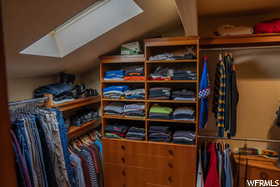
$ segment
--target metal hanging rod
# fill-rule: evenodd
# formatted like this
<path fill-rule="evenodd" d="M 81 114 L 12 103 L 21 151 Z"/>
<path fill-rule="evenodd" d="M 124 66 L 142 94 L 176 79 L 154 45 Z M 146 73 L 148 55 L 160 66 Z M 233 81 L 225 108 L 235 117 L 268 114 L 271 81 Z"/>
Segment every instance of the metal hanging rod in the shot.
<path fill-rule="evenodd" d="M 224 47 L 216 48 L 200 48 L 200 51 L 217 51 L 232 50 L 242 50 L 257 49 L 269 49 L 280 48 L 280 46 L 259 46 L 255 47 L 228 47 L 222 48 Z"/>
<path fill-rule="evenodd" d="M 30 99 L 18 101 L 13 102 L 9 102 L 9 106 L 13 106 L 22 104 L 31 103 L 37 103 L 46 101 L 46 100 L 50 98 L 47 97 L 44 97 L 40 98 Z"/>
<path fill-rule="evenodd" d="M 275 143 L 280 143 L 280 140 L 265 139 L 251 138 L 229 138 L 225 137 L 209 136 L 198 136 L 198 138 L 207 139 L 217 139 L 226 140 L 241 141 L 245 141 L 260 142 Z"/>

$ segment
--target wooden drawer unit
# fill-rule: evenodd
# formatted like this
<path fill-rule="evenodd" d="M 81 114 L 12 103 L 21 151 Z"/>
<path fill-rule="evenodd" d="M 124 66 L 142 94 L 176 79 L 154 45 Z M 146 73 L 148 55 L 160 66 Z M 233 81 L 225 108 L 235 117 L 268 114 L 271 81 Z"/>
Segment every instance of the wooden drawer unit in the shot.
<path fill-rule="evenodd" d="M 275 164 L 276 160 L 274 160 L 266 158 L 259 156 L 242 156 L 234 155 L 235 160 L 236 164 L 235 183 L 235 187 L 243 187 L 247 186 L 246 184 L 246 180 L 280 180 L 280 169 L 275 166 Z"/>
<path fill-rule="evenodd" d="M 128 187 L 146 186 L 148 184 L 155 185 L 183 187 L 190 187 L 195 186 L 196 160 L 196 146 L 189 146 L 173 145 L 171 146 L 158 143 L 144 142 L 132 142 L 106 139 L 104 142 L 104 163 L 107 169 L 105 167 L 105 181 L 111 179 L 113 175 L 112 173 L 108 174 L 107 172 L 117 172 L 117 176 L 121 178 L 119 183 Z M 106 187 L 110 187 L 111 183 L 109 181 L 107 186 L 106 182 Z M 107 175 L 110 178 L 106 178 Z"/>
<path fill-rule="evenodd" d="M 125 175 L 124 166 L 109 164 L 104 164 L 104 183 L 106 187 L 125 187 Z"/>

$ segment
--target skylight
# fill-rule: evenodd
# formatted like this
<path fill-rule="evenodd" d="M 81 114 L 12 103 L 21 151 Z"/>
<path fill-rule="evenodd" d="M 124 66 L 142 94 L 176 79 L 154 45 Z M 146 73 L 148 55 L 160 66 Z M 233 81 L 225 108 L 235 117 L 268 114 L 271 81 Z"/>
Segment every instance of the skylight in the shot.
<path fill-rule="evenodd" d="M 143 12 L 143 10 L 132 0 L 103 0 L 97 2 L 88 8 L 72 18 L 43 37 L 19 53 L 23 54 L 36 55 L 40 56 L 59 57 L 61 58 L 67 55 L 91 41 L 94 40 L 105 33 Z"/>

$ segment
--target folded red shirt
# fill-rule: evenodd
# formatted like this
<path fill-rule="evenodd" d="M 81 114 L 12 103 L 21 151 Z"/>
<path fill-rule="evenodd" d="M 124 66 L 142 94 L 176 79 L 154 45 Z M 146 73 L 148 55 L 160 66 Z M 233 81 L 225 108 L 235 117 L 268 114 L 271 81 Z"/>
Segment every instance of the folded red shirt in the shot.
<path fill-rule="evenodd" d="M 266 33 L 280 33 L 280 19 L 274 19 L 272 20 L 259 23 L 256 24 L 254 28 L 254 32 L 257 34 Z"/>
<path fill-rule="evenodd" d="M 143 76 L 126 76 L 125 75 L 124 80 L 145 80 L 145 77 Z"/>

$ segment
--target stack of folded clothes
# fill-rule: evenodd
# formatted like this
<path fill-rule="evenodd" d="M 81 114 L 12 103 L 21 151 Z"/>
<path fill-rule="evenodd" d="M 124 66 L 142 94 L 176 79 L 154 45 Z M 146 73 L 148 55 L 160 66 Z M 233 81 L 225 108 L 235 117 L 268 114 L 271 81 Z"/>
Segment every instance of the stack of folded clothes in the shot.
<path fill-rule="evenodd" d="M 194 144 L 195 140 L 195 136 L 196 137 L 194 132 L 192 131 L 180 130 L 176 130 L 178 131 L 175 131 L 173 135 L 173 139 L 172 141 L 173 143 L 184 144 Z"/>
<path fill-rule="evenodd" d="M 124 138 L 126 135 L 128 128 L 129 127 L 125 125 L 113 124 L 111 125 L 107 125 L 105 128 L 105 137 L 112 138 Z"/>
<path fill-rule="evenodd" d="M 150 126 L 149 133 L 149 140 L 152 141 L 169 142 L 171 141 L 171 134 L 170 127 L 166 126 Z"/>
<path fill-rule="evenodd" d="M 125 98 L 128 99 L 144 99 L 145 95 L 145 91 L 142 87 L 141 89 L 130 89 L 125 92 Z"/>
<path fill-rule="evenodd" d="M 78 126 L 80 126 L 90 121 L 95 120 L 99 118 L 98 112 L 89 110 L 85 110 L 83 111 L 79 111 L 73 116 L 71 116 L 71 125 Z"/>
<path fill-rule="evenodd" d="M 162 87 L 154 87 L 156 88 L 151 88 L 149 91 L 149 98 L 152 99 L 169 99 L 171 94 L 171 90 L 170 88 Z"/>
<path fill-rule="evenodd" d="M 125 73 L 124 70 L 113 70 L 109 71 L 106 71 L 105 73 L 104 80 L 123 80 L 124 78 Z"/>
<path fill-rule="evenodd" d="M 151 61 L 164 60 L 182 60 L 191 59 L 195 59 L 196 57 L 194 53 L 193 49 L 189 49 L 191 50 L 187 53 L 182 55 L 175 55 L 170 53 L 166 53 L 160 54 L 153 56 L 149 57 L 150 62 Z"/>
<path fill-rule="evenodd" d="M 137 140 L 144 140 L 145 138 L 145 130 L 144 128 L 134 127 L 130 127 L 126 135 L 127 140 L 128 139 Z"/>
<path fill-rule="evenodd" d="M 110 86 L 103 89 L 103 94 L 105 98 L 118 99 L 124 96 L 126 91 L 128 90 L 128 86 Z"/>
<path fill-rule="evenodd" d="M 149 118 L 154 119 L 170 119 L 172 111 L 173 111 L 173 109 L 169 107 L 156 105 L 153 105 L 150 109 L 149 114 Z"/>
<path fill-rule="evenodd" d="M 124 111 L 124 104 L 119 102 L 115 102 L 111 103 L 105 106 L 104 109 L 105 114 L 120 115 L 122 115 Z"/>
<path fill-rule="evenodd" d="M 195 72 L 188 70 L 174 70 L 172 78 L 174 80 L 196 80 L 197 78 L 197 76 L 196 72 Z"/>
<path fill-rule="evenodd" d="M 144 66 L 128 66 L 130 67 L 126 67 L 125 70 L 125 75 L 124 80 L 145 80 L 144 73 Z"/>
<path fill-rule="evenodd" d="M 173 70 L 166 67 L 167 68 L 164 68 L 160 66 L 158 66 L 153 73 L 150 74 L 151 81 L 152 80 L 171 80 L 172 74 L 172 72 Z"/>
<path fill-rule="evenodd" d="M 134 116 L 143 117 L 145 114 L 145 110 L 144 112 L 145 107 L 144 103 L 135 103 L 131 104 L 125 104 L 124 106 L 124 110 L 123 108 L 124 115 L 130 116 Z"/>
<path fill-rule="evenodd" d="M 193 109 L 189 107 L 179 107 L 175 109 L 172 115 L 174 120 L 195 120 L 195 113 Z"/>
<path fill-rule="evenodd" d="M 195 100 L 195 92 L 191 90 L 183 89 L 180 90 L 172 91 L 172 99 L 177 100 Z"/>
<path fill-rule="evenodd" d="M 75 99 L 93 96 L 97 96 L 98 94 L 98 92 L 94 89 L 92 89 L 86 88 L 86 86 L 82 84 L 76 85 L 74 85 L 70 83 L 54 83 L 56 84 L 51 84 L 39 87 L 34 90 L 34 98 L 44 97 L 47 94 L 51 94 L 53 97 L 53 101 L 55 104 L 59 104 L 72 101 Z"/>

